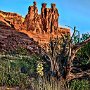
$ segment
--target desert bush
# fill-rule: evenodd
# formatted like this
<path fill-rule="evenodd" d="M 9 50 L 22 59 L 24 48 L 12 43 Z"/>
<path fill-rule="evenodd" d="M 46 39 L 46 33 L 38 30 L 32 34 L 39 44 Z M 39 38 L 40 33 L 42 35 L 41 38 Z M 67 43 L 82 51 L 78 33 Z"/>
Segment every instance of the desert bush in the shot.
<path fill-rule="evenodd" d="M 89 90 L 90 88 L 90 86 L 89 81 L 85 80 L 72 80 L 70 83 L 70 89 L 73 90 Z"/>

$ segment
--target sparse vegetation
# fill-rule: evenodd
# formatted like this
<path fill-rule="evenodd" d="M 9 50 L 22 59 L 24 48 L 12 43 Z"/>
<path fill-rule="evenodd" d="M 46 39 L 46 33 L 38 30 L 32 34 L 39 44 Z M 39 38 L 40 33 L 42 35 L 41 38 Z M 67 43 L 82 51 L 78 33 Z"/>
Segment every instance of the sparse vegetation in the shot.
<path fill-rule="evenodd" d="M 18 86 L 23 88 L 27 88 L 31 85 L 30 80 L 30 78 L 35 77 L 36 77 L 36 72 L 37 62 L 41 60 L 40 59 L 38 56 L 34 55 L 30 56 L 32 57 L 25 57 L 19 58 L 21 57 L 16 57 L 12 56 L 14 57 L 8 57 L 10 56 L 6 57 L 8 56 L 4 57 L 2 56 L 0 59 L 0 86 L 6 86 L 11 87 Z"/>

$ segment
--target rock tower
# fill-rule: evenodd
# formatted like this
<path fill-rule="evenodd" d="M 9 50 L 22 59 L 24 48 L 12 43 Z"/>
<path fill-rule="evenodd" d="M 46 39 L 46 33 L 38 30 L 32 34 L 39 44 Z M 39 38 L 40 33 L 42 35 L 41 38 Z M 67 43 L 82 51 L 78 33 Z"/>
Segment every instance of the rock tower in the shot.
<path fill-rule="evenodd" d="M 33 6 L 29 6 L 28 10 L 28 14 L 26 15 L 25 20 L 23 24 L 24 25 L 24 29 L 26 29 L 28 31 L 40 32 L 41 34 L 41 32 L 50 33 L 54 32 L 58 30 L 58 18 L 59 16 L 58 11 L 55 4 L 53 3 L 51 4 L 51 8 L 47 8 L 46 6 L 48 5 L 46 3 L 42 3 L 41 13 L 39 16 L 38 11 L 36 4 L 36 2 L 33 2 Z"/>

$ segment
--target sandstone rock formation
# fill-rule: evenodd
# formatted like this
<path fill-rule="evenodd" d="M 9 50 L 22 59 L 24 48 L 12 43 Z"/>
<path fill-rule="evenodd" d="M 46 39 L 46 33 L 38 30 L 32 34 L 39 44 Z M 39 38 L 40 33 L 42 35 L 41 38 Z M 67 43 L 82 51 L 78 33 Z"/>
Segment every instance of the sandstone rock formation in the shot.
<path fill-rule="evenodd" d="M 52 33 L 60 31 L 63 31 L 59 29 L 62 28 L 64 32 L 65 31 L 67 33 L 69 33 L 69 29 L 61 27 L 58 26 L 58 18 L 59 16 L 58 9 L 57 9 L 55 4 L 53 3 L 51 4 L 51 8 L 47 8 L 46 5 L 47 5 L 46 3 L 42 3 L 41 14 L 38 14 L 38 8 L 37 10 L 36 2 L 33 2 L 33 6 L 29 6 L 28 10 L 28 14 L 24 17 L 26 18 L 24 18 L 21 16 L 15 13 L 7 12 L 0 11 L 0 17 L 3 17 L 5 22 L 6 22 L 16 29 L 20 31 L 20 30 L 33 31 L 37 33 L 39 32 L 40 33 L 44 33 L 42 32 L 48 33 Z"/>
<path fill-rule="evenodd" d="M 14 29 L 18 30 L 19 32 L 23 32 L 25 33 L 36 41 L 40 43 L 39 44 L 43 47 L 43 46 L 46 47 L 47 47 L 48 44 L 50 40 L 50 38 L 56 38 L 57 36 L 60 37 L 62 33 L 63 34 L 70 34 L 70 29 L 62 27 L 59 27 L 58 22 L 59 15 L 58 10 L 56 7 L 57 6 L 53 3 L 51 4 L 51 8 L 47 8 L 46 5 L 47 5 L 46 3 L 42 3 L 41 12 L 41 14 L 38 14 L 38 9 L 36 5 L 36 2 L 33 2 L 33 6 L 29 6 L 27 15 L 26 15 L 24 19 L 22 16 L 21 16 L 15 13 L 6 12 L 0 11 L 0 21 L 2 21 Z M 7 28 L 9 28 L 8 26 Z"/>
<path fill-rule="evenodd" d="M 29 6 L 28 10 L 28 14 L 26 15 L 25 20 L 23 24 L 24 25 L 24 29 L 26 29 L 28 31 L 32 30 L 33 31 L 42 33 L 41 32 L 51 33 L 58 30 L 58 18 L 59 16 L 58 11 L 55 4 L 52 3 L 51 6 L 51 8 L 46 8 L 46 3 L 44 3 L 42 4 L 41 13 L 39 16 L 38 11 L 38 10 L 36 6 L 36 2 L 33 2 L 33 6 Z"/>

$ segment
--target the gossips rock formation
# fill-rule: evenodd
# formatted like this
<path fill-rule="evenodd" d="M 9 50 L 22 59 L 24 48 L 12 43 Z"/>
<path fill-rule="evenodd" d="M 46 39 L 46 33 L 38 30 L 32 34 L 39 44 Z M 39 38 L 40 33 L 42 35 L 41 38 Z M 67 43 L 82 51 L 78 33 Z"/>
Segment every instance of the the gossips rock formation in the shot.
<path fill-rule="evenodd" d="M 38 14 L 38 9 L 36 3 L 37 2 L 33 2 L 33 6 L 29 6 L 27 15 L 26 15 L 24 19 L 22 16 L 21 16 L 15 13 L 7 12 L 0 11 L 0 17 L 2 21 L 5 21 L 3 22 L 10 25 L 8 26 L 10 26 L 20 32 L 23 32 L 27 34 L 36 41 L 38 41 L 41 46 L 44 46 L 48 44 L 51 37 L 54 38 L 58 37 L 56 36 L 60 37 L 62 33 L 63 34 L 70 34 L 70 29 L 62 27 L 58 25 L 58 20 L 59 16 L 58 9 L 57 9 L 55 4 L 53 3 L 51 4 L 51 8 L 47 8 L 47 4 L 46 3 L 42 3 L 41 12 L 41 14 Z"/>

